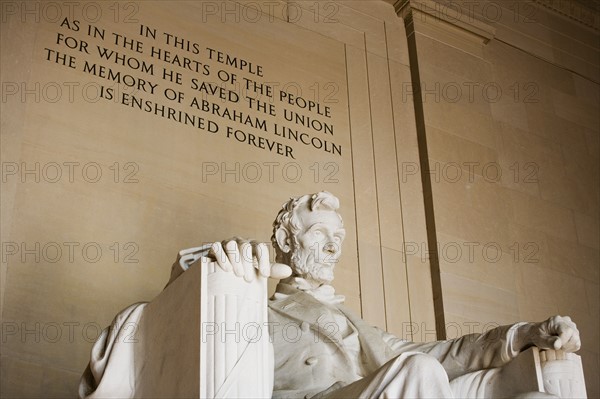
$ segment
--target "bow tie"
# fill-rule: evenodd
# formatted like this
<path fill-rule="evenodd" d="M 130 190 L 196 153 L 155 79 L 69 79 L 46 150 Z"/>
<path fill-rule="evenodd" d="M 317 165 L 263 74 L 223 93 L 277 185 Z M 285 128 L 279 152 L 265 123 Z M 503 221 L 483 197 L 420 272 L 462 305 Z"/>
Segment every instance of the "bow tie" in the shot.
<path fill-rule="evenodd" d="M 326 304 L 335 305 L 343 303 L 345 300 L 345 296 L 341 295 L 335 295 L 335 290 L 333 286 L 325 284 L 315 288 L 312 287 L 308 281 L 300 277 L 294 277 L 293 281 L 290 285 L 294 288 L 303 291 L 308 294 L 312 296 L 321 302 Z"/>

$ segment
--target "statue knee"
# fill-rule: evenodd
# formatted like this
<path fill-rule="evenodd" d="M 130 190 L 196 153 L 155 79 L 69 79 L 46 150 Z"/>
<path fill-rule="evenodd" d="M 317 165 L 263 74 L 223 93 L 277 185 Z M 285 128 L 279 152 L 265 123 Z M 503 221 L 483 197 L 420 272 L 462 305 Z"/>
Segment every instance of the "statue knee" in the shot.
<path fill-rule="evenodd" d="M 448 378 L 445 370 L 439 361 L 435 358 L 427 354 L 421 353 L 410 353 L 403 362 L 403 366 L 407 368 L 412 372 L 416 374 L 432 376 L 442 376 L 446 379 Z"/>

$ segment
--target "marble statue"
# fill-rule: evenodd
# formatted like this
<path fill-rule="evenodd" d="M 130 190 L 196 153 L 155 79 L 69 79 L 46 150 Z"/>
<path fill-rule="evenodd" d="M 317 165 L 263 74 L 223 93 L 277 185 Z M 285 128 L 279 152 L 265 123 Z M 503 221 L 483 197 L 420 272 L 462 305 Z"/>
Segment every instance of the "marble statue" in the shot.
<path fill-rule="evenodd" d="M 276 251 L 276 262 L 291 266 L 292 275 L 281 280 L 269 304 L 269 321 L 275 323 L 272 333 L 275 357 L 274 398 L 290 398 L 427 397 L 444 398 L 476 396 L 480 385 L 462 386 L 460 377 L 476 371 L 501 367 L 529 346 L 576 351 L 580 346 L 579 334 L 575 324 L 567 317 L 556 316 L 540 323 L 519 323 L 490 330 L 485 334 L 472 334 L 453 340 L 428 343 L 412 343 L 400 339 L 366 323 L 343 306 L 344 297 L 336 294 L 331 284 L 334 278 L 334 269 L 341 254 L 345 232 L 342 219 L 338 213 L 339 199 L 328 193 L 322 192 L 291 199 L 285 204 L 275 220 L 272 240 Z M 250 265 L 245 264 L 241 251 L 248 251 L 246 242 L 238 246 L 236 241 L 229 241 L 224 247 L 217 243 L 212 249 L 218 263 L 224 270 L 237 270 L 237 274 L 249 279 Z M 286 331 L 277 326 L 286 326 L 291 322 L 299 323 L 300 336 L 286 337 Z M 261 270 L 268 270 L 264 264 Z"/>
<path fill-rule="evenodd" d="M 579 331 L 569 317 L 554 316 L 542 322 L 523 322 L 495 328 L 483 334 L 471 334 L 452 340 L 424 343 L 408 342 L 368 324 L 343 305 L 344 297 L 335 293 L 332 283 L 336 266 L 341 255 L 345 232 L 337 198 L 326 191 L 291 199 L 283 205 L 274 223 L 272 240 L 276 253 L 276 263 L 270 264 L 267 245 L 237 238 L 194 249 L 183 254 L 181 265 L 202 259 L 202 268 L 210 264 L 246 284 L 269 277 L 280 278 L 276 291 L 268 302 L 269 333 L 274 355 L 274 363 L 264 362 L 255 364 L 274 364 L 272 398 L 393 398 L 540 397 L 557 397 L 543 392 L 513 392 L 503 378 L 502 367 L 530 347 L 554 349 L 561 353 L 577 351 L 580 347 Z M 81 379 L 80 397 L 100 397 L 93 391 L 104 379 L 110 378 L 106 395 L 136 397 L 131 381 L 115 371 L 108 377 L 106 363 L 101 363 L 113 344 L 105 338 L 94 347 L 97 354 Z M 143 304 L 127 308 L 120 316 L 127 318 L 143 312 Z M 171 282 L 176 280 L 183 271 L 174 266 Z M 133 355 L 120 353 L 121 357 L 131 364 Z M 128 388 L 118 392 L 119 386 Z"/>

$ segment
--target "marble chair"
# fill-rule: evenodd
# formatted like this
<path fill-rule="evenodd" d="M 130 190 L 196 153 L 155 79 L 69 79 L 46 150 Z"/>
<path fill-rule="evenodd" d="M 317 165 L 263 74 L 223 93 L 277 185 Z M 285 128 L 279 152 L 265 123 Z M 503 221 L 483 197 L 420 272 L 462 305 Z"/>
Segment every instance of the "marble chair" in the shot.
<path fill-rule="evenodd" d="M 269 343 L 267 308 L 267 284 L 263 278 L 248 283 L 232 274 L 224 272 L 205 257 L 209 246 L 181 250 L 173 266 L 170 280 L 163 292 L 146 306 L 139 321 L 138 340 L 134 347 L 135 397 L 262 398 L 270 397 L 273 385 L 273 366 L 272 347 Z M 551 350 L 540 350 L 534 347 L 523 352 L 515 359 L 502 368 L 478 371 L 455 379 L 451 384 L 455 397 L 462 397 L 461 392 L 474 384 L 478 387 L 477 397 L 488 398 L 518 397 L 527 392 L 539 392 L 542 398 L 545 393 L 564 398 L 587 398 L 580 356 L 575 354 Z"/>
<path fill-rule="evenodd" d="M 140 338 L 138 348 L 140 362 L 136 364 L 135 397 L 172 398 L 178 397 L 215 398 L 265 398 L 271 396 L 273 384 L 273 364 L 272 347 L 269 342 L 267 307 L 267 284 L 265 279 L 257 279 L 249 283 L 231 273 L 224 272 L 216 265 L 203 256 L 208 250 L 209 246 L 181 250 L 173 266 L 170 280 L 162 293 L 146 306 L 139 325 Z"/>
<path fill-rule="evenodd" d="M 501 368 L 484 370 L 472 373 L 459 377 L 451 382 L 451 388 L 457 398 L 466 397 L 465 392 L 469 392 L 473 395 L 473 387 L 477 387 L 476 392 L 476 398 L 543 398 L 548 397 L 571 398 L 587 398 L 584 376 L 580 356 L 574 353 L 568 353 L 561 350 L 541 350 L 535 346 L 524 351 L 509 363 Z"/>

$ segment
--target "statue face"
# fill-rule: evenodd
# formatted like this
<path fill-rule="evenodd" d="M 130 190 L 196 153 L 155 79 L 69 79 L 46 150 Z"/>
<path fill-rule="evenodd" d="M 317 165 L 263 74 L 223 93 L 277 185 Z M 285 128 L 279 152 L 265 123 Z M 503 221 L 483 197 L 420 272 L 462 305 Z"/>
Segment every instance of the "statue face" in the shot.
<path fill-rule="evenodd" d="M 307 208 L 297 209 L 297 215 L 301 223 L 301 229 L 295 236 L 296 240 L 293 244 L 291 261 L 295 274 L 319 284 L 330 283 L 334 278 L 334 269 L 341 254 L 341 248 L 345 233 L 342 222 L 336 211 L 328 210 L 321 210 L 311 211 Z"/>

